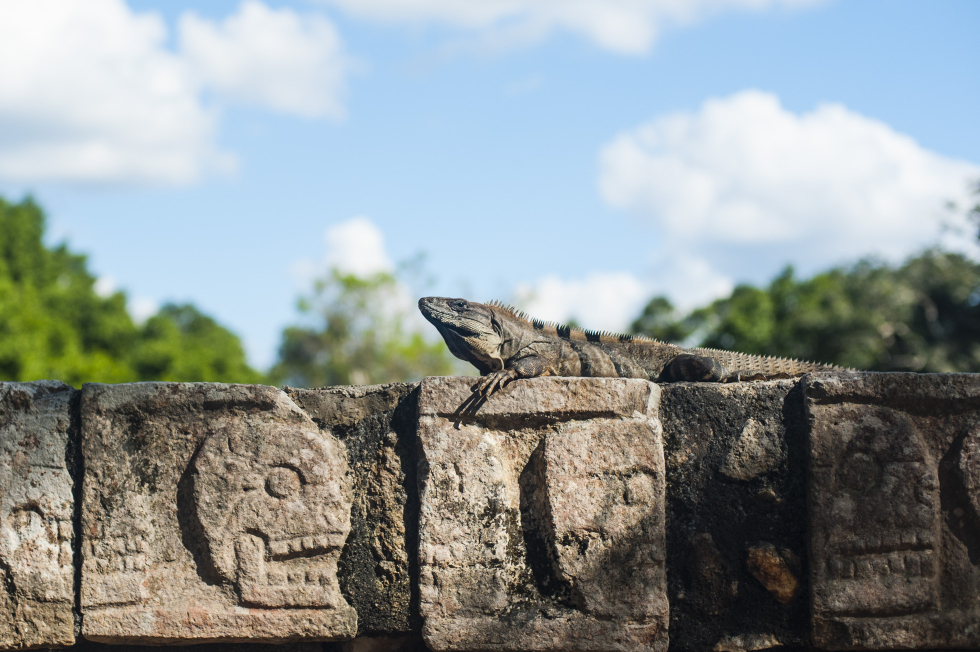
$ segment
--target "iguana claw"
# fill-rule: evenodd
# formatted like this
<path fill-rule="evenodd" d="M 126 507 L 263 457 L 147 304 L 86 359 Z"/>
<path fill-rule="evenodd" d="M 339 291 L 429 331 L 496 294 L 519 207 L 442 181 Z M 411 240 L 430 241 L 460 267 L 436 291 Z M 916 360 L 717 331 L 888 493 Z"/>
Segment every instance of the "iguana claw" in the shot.
<path fill-rule="evenodd" d="M 474 393 L 478 393 L 485 398 L 488 397 L 496 391 L 503 388 L 507 384 L 517 378 L 518 374 L 511 368 L 492 372 L 482 378 L 475 384 L 471 388 Z"/>
<path fill-rule="evenodd" d="M 520 375 L 515 370 L 502 370 L 489 373 L 471 387 L 472 393 L 459 407 L 456 412 L 456 426 L 458 429 L 462 419 L 468 415 L 474 415 L 492 393 L 500 389 Z"/>

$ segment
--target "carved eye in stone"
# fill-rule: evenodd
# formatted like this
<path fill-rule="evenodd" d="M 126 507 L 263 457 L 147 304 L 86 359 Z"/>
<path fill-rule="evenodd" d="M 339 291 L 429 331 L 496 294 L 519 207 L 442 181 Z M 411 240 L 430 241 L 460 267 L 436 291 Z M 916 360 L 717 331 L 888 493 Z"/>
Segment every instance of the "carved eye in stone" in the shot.
<path fill-rule="evenodd" d="M 266 489 L 269 494 L 276 498 L 285 499 L 295 494 L 299 491 L 301 484 L 301 480 L 297 472 L 293 469 L 286 467 L 275 467 L 269 473 L 266 480 Z"/>
<path fill-rule="evenodd" d="M 838 480 L 841 486 L 846 490 L 853 493 L 864 493 L 877 486 L 881 479 L 882 470 L 877 460 L 866 452 L 851 452 L 842 462 L 838 470 Z"/>

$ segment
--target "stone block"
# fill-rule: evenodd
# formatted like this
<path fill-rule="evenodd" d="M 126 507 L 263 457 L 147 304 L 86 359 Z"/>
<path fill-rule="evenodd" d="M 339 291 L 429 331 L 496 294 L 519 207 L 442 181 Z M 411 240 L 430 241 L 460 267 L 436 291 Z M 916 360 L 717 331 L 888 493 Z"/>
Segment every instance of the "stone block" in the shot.
<path fill-rule="evenodd" d="M 794 380 L 734 383 L 679 383 L 662 385 L 660 408 L 667 466 L 667 551 L 668 593 L 671 605 L 670 646 L 674 652 L 754 650 L 780 646 L 807 646 L 810 636 L 808 595 L 802 562 L 806 557 L 806 430 L 802 391 Z"/>
<path fill-rule="evenodd" d="M 980 375 L 973 374 L 823 373 L 805 378 L 806 409 L 810 423 L 809 512 L 811 591 L 814 645 L 829 649 L 959 648 L 980 646 L 980 512 L 977 508 L 977 452 L 980 445 Z"/>
<path fill-rule="evenodd" d="M 75 392 L 70 386 L 54 381 L 39 381 L 28 383 L 0 383 L 0 650 L 68 646 L 75 642 L 74 608 L 73 523 L 74 505 L 72 476 L 74 461 L 70 438 L 73 426 L 70 408 Z"/>
<path fill-rule="evenodd" d="M 419 634 L 409 636 L 395 637 L 360 637 L 337 645 L 340 649 L 336 652 L 429 652 Z"/>
<path fill-rule="evenodd" d="M 87 639 L 105 643 L 164 644 L 212 642 L 274 642 L 347 639 L 356 634 L 356 614 L 339 591 L 337 562 L 350 530 L 351 484 L 344 445 L 314 422 L 282 392 L 272 387 L 211 384 L 141 383 L 126 385 L 84 385 L 81 400 L 82 450 L 85 462 L 81 526 L 82 573 L 81 588 L 82 632 Z"/>
<path fill-rule="evenodd" d="M 296 642 L 281 644 L 233 643 L 221 643 L 182 645 L 152 645 L 108 644 L 79 639 L 75 646 L 71 647 L 69 652 L 340 652 L 339 647 L 342 643 Z"/>
<path fill-rule="evenodd" d="M 344 644 L 346 648 L 360 650 L 372 640 L 377 646 L 403 640 L 404 635 L 419 630 L 417 590 L 412 579 L 417 578 L 418 502 L 416 444 L 418 383 L 399 383 L 385 385 L 307 389 L 286 388 L 286 392 L 323 429 L 339 439 L 346 447 L 353 482 L 350 536 L 339 561 L 339 582 L 341 590 L 358 615 L 358 639 Z"/>
<path fill-rule="evenodd" d="M 482 405 L 475 415 L 459 417 L 457 410 L 469 396 L 473 378 L 429 378 L 422 382 L 419 395 L 420 603 L 425 641 L 432 650 L 666 650 L 668 606 L 666 591 L 664 523 L 664 461 L 658 412 L 659 386 L 642 380 L 595 378 L 539 378 L 514 383 Z"/>

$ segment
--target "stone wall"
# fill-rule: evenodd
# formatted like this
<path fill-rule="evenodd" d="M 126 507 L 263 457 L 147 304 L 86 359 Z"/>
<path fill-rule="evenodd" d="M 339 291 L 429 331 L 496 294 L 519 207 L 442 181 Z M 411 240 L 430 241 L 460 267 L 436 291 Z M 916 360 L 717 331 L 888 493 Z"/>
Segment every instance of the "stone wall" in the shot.
<path fill-rule="evenodd" d="M 461 412 L 472 378 L 430 378 L 420 383 L 315 390 L 210 384 L 85 385 L 80 392 L 58 382 L 0 383 L 0 650 L 72 646 L 87 651 L 155 646 L 236 652 L 376 652 L 424 650 L 686 650 L 980 648 L 980 376 L 844 373 L 760 383 L 662 385 L 631 379 L 544 378 L 515 382 L 471 414 Z"/>

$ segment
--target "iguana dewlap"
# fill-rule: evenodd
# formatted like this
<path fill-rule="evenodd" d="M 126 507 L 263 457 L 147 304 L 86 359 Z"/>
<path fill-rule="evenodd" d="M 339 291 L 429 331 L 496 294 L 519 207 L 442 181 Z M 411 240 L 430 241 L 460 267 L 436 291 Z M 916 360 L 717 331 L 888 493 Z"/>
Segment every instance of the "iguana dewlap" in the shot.
<path fill-rule="evenodd" d="M 561 376 L 641 378 L 659 382 L 697 381 L 728 382 L 797 377 L 809 372 L 841 369 L 834 366 L 775 357 L 760 356 L 705 348 L 687 349 L 645 337 L 589 331 L 535 320 L 518 311 L 495 302 L 484 304 L 449 298 L 426 297 L 419 300 L 419 307 L 426 319 L 436 326 L 453 355 L 474 365 L 483 377 L 474 387 L 474 391 L 485 397 L 515 379 L 550 375 Z"/>

